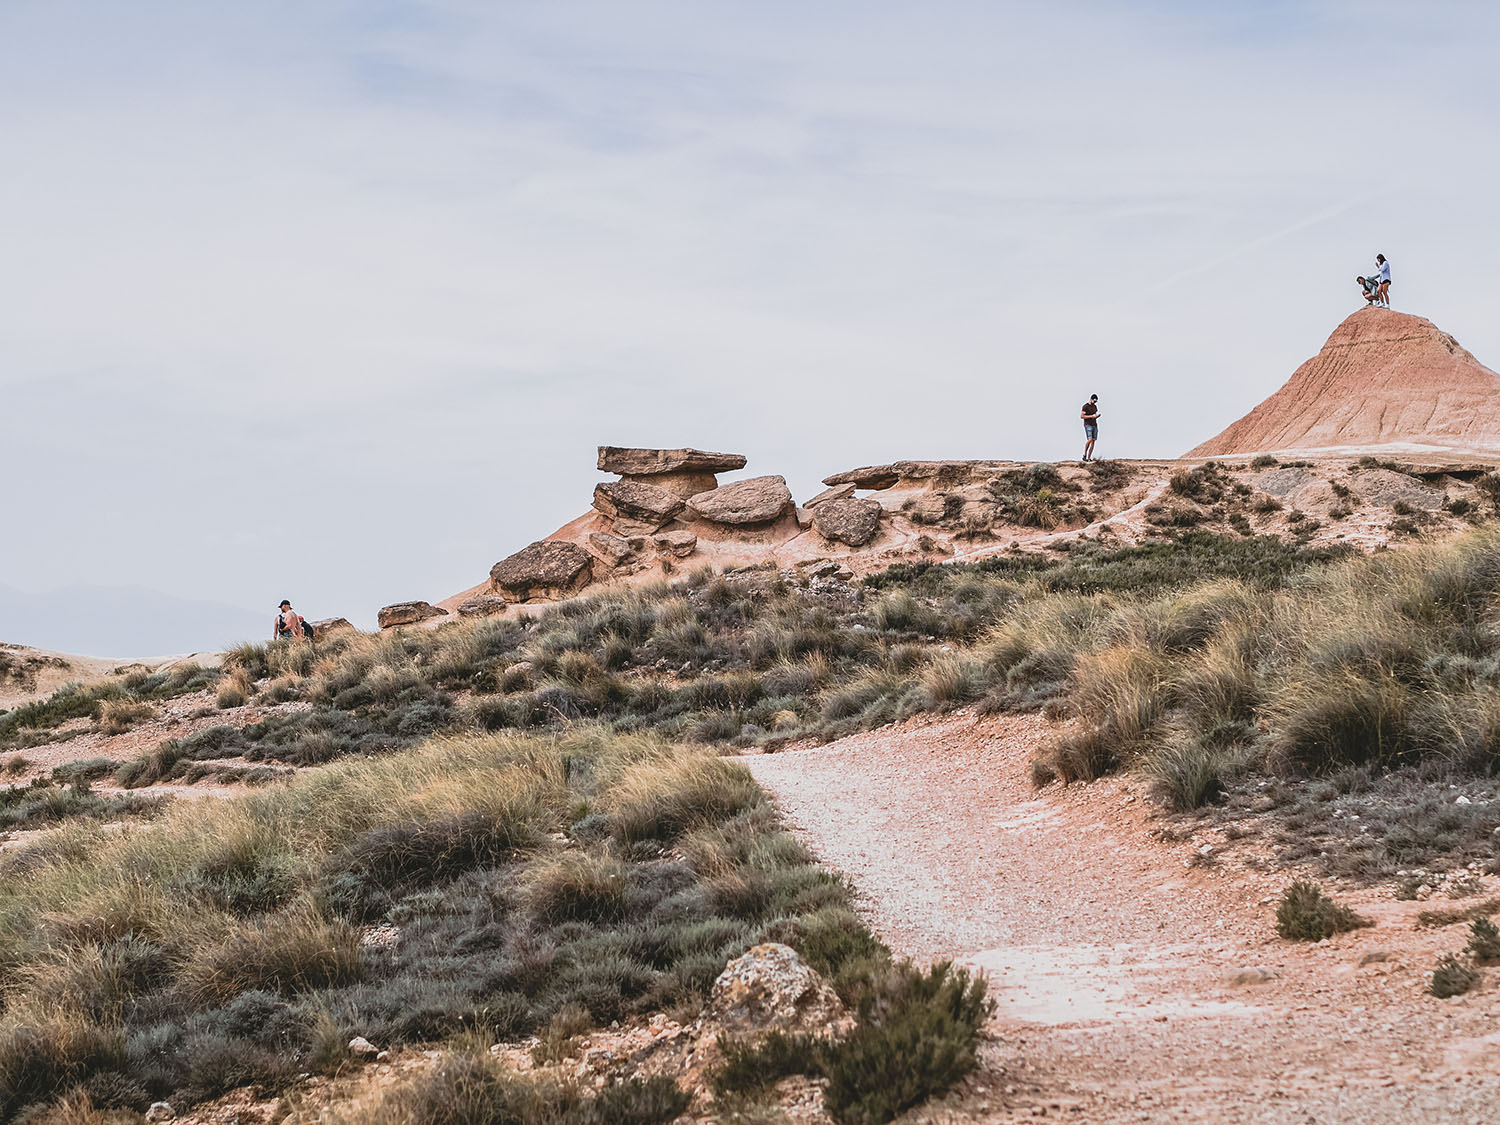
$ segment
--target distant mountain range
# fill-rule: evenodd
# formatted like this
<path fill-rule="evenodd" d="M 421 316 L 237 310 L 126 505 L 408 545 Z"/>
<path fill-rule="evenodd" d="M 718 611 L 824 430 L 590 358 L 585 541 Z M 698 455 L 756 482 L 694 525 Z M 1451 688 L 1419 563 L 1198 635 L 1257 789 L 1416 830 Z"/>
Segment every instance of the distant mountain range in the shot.
<path fill-rule="evenodd" d="M 151 657 L 221 649 L 244 640 L 265 639 L 270 630 L 270 614 L 220 603 L 182 599 L 144 588 L 82 585 L 32 595 L 0 584 L 0 641 L 73 654 L 109 657 Z"/>

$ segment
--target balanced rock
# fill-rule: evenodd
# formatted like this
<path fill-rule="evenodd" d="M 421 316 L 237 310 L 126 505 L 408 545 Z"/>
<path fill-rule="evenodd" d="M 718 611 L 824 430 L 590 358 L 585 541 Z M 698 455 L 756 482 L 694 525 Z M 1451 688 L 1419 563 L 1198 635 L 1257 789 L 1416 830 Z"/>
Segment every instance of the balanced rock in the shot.
<path fill-rule="evenodd" d="M 688 557 L 696 550 L 698 539 L 696 534 L 683 528 L 665 532 L 654 537 L 653 543 L 661 553 L 681 558 Z"/>
<path fill-rule="evenodd" d="M 321 640 L 334 633 L 346 630 L 353 630 L 354 626 L 346 619 L 341 617 L 337 617 L 308 622 L 314 631 L 313 635 L 315 640 Z"/>
<path fill-rule="evenodd" d="M 844 543 L 852 547 L 864 546 L 874 539 L 879 530 L 882 507 L 876 500 L 848 497 L 826 501 L 812 510 L 812 522 L 815 529 L 827 539 Z"/>
<path fill-rule="evenodd" d="M 380 609 L 378 613 L 378 624 L 381 629 L 416 624 L 435 617 L 447 615 L 447 611 L 434 606 L 425 601 L 409 601 L 389 605 Z"/>
<path fill-rule="evenodd" d="M 537 598 L 556 598 L 568 596 L 592 582 L 592 557 L 585 549 L 569 541 L 543 540 L 533 543 L 494 565 L 490 573 L 492 584 L 515 602 Z"/>
<path fill-rule="evenodd" d="M 467 599 L 456 607 L 458 615 L 466 617 L 485 617 L 504 612 L 508 604 L 504 598 L 494 594 L 481 594 Z"/>
<path fill-rule="evenodd" d="M 625 474 L 621 479 L 626 482 L 648 484 L 666 491 L 685 500 L 699 493 L 712 490 L 719 486 L 715 474 L 706 472 L 683 471 L 647 475 Z"/>
<path fill-rule="evenodd" d="M 739 526 L 772 523 L 783 515 L 793 500 L 783 476 L 762 476 L 732 483 L 693 497 L 687 501 L 688 508 L 697 515 L 711 522 Z"/>
<path fill-rule="evenodd" d="M 640 476 L 684 472 L 713 473 L 738 470 L 745 466 L 747 459 L 742 455 L 704 451 L 691 448 L 660 449 L 599 446 L 597 467 L 602 471 L 623 475 Z"/>
<path fill-rule="evenodd" d="M 594 490 L 593 507 L 617 523 L 636 526 L 645 533 L 655 532 L 671 521 L 684 507 L 683 499 L 667 490 L 648 483 L 624 480 L 597 484 Z"/>

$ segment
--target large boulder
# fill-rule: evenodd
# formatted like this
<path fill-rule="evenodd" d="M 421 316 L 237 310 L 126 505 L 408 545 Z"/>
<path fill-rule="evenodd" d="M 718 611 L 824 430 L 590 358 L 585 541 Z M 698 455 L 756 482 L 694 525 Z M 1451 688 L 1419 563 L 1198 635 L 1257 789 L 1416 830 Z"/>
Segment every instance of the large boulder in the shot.
<path fill-rule="evenodd" d="M 693 513 L 710 522 L 740 526 L 771 523 L 781 517 L 792 503 L 791 494 L 782 476 L 763 476 L 733 483 L 692 497 L 686 503 Z"/>
<path fill-rule="evenodd" d="M 844 543 L 852 547 L 862 547 L 875 538 L 879 531 L 882 506 L 876 500 L 848 497 L 826 501 L 812 510 L 812 525 L 825 539 Z"/>
<path fill-rule="evenodd" d="M 622 480 L 617 482 L 600 483 L 594 488 L 593 507 L 620 525 L 624 525 L 623 530 L 649 534 L 658 531 L 668 523 L 683 509 L 684 502 L 682 498 L 667 490 L 648 483 Z"/>
<path fill-rule="evenodd" d="M 592 580 L 592 557 L 584 548 L 567 541 L 544 540 L 533 543 L 494 565 L 490 573 L 492 584 L 512 601 L 566 597 L 588 585 Z"/>
<path fill-rule="evenodd" d="M 436 607 L 425 601 L 409 601 L 389 605 L 380 609 L 378 613 L 378 625 L 382 629 L 415 624 L 436 617 L 448 615 L 446 610 Z"/>
<path fill-rule="evenodd" d="M 595 558 L 610 568 L 615 568 L 627 563 L 639 555 L 640 549 L 636 544 L 644 545 L 642 540 L 638 538 L 633 540 L 621 536 L 603 532 L 594 532 L 589 535 L 586 548 Z"/>
<path fill-rule="evenodd" d="M 597 467 L 602 471 L 623 475 L 639 476 L 683 472 L 713 473 L 738 470 L 745 466 L 746 458 L 742 455 L 704 451 L 691 448 L 659 449 L 599 446 Z"/>

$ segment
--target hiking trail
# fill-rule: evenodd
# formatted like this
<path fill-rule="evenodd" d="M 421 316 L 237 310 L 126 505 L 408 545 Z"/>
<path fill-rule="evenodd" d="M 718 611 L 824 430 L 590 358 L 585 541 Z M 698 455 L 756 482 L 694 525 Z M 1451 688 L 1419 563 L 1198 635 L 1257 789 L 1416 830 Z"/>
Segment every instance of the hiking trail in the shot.
<path fill-rule="evenodd" d="M 1464 944 L 1458 930 L 1417 930 L 1413 919 L 1424 903 L 1395 901 L 1383 888 L 1333 892 L 1378 924 L 1316 944 L 1284 942 L 1274 931 L 1280 889 L 1303 872 L 1257 871 L 1238 858 L 1215 859 L 1223 845 L 1214 831 L 1182 840 L 1162 830 L 1144 781 L 1129 776 L 1036 793 L 1029 782 L 1029 761 L 1056 729 L 1040 716 L 977 717 L 962 712 L 863 732 L 820 747 L 741 757 L 796 831 L 826 863 L 852 878 L 869 925 L 898 953 L 924 962 L 946 958 L 987 972 L 997 1007 L 979 1069 L 956 1093 L 911 1117 L 919 1121 L 1003 1121 L 1044 1116 L 1091 1122 L 1382 1122 L 1494 1122 L 1500 1102 L 1500 987 L 1446 1000 L 1426 996 L 1427 974 L 1438 956 Z"/>

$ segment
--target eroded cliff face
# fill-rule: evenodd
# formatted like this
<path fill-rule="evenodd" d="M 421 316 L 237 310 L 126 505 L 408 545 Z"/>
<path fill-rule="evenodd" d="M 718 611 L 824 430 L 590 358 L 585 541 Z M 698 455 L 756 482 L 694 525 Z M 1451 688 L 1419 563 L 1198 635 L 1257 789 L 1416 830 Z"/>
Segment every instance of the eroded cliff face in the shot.
<path fill-rule="evenodd" d="M 1500 379 L 1442 330 L 1424 318 L 1390 310 L 1369 308 L 1356 312 L 1339 325 L 1318 354 L 1300 366 L 1283 387 L 1221 433 L 1189 451 L 1188 457 L 1220 457 L 1265 452 L 1310 454 L 1378 451 L 1417 453 L 1446 451 L 1489 454 L 1500 451 L 1500 413 L 1494 406 Z"/>

